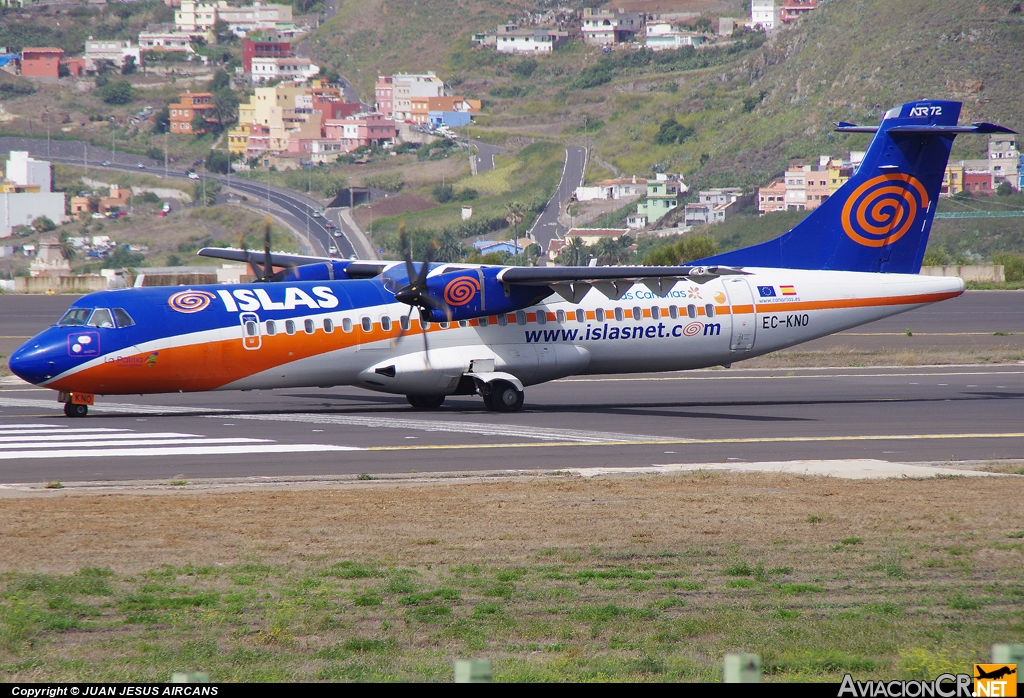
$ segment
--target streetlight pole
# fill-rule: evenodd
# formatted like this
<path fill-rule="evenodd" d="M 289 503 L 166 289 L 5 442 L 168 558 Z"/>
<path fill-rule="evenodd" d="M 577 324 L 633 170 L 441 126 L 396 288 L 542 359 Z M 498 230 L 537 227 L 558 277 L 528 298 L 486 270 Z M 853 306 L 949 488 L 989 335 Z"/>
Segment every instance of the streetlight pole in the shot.
<path fill-rule="evenodd" d="M 166 179 L 168 176 L 168 132 L 165 131 L 164 148 L 164 165 L 165 173 L 164 178 Z"/>

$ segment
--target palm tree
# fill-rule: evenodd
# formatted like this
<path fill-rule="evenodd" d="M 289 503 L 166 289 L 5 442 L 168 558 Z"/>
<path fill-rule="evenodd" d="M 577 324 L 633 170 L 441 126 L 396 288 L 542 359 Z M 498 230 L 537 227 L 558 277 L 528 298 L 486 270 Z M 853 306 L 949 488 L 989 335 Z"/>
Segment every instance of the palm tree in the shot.
<path fill-rule="evenodd" d="M 525 216 L 525 207 L 518 201 L 511 201 L 506 206 L 506 220 L 513 229 L 513 233 L 514 249 L 518 255 L 518 224 L 524 220 Z"/>
<path fill-rule="evenodd" d="M 579 266 L 581 256 L 586 246 L 582 237 L 577 236 L 569 239 L 568 241 L 568 249 L 571 251 L 573 262 L 572 266 Z"/>

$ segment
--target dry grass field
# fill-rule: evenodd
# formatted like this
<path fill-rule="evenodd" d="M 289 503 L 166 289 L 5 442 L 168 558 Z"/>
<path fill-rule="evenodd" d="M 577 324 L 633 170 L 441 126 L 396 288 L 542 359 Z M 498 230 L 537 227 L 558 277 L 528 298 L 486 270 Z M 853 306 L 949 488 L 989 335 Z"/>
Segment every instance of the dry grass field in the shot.
<path fill-rule="evenodd" d="M 222 492 L 180 483 L 155 493 L 91 494 L 77 489 L 8 493 L 0 502 L 0 667 L 4 680 L 165 680 L 173 669 L 207 670 L 214 680 L 450 680 L 453 658 L 481 656 L 494 659 L 496 680 L 718 680 L 723 652 L 741 650 L 762 653 L 768 680 L 836 680 L 849 671 L 859 678 L 932 677 L 941 670 L 964 671 L 995 642 L 1020 641 L 1024 633 L 1024 477 L 867 481 L 699 472 L 674 476 L 581 479 L 556 474 L 532 479 L 400 482 L 364 479 L 307 488 Z"/>

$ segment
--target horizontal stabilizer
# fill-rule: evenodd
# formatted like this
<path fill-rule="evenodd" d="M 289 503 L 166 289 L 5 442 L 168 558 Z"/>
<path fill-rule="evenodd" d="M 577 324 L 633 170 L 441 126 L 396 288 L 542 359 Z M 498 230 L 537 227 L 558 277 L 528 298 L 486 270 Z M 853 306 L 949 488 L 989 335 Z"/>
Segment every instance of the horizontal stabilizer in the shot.
<path fill-rule="evenodd" d="M 937 135 L 948 134 L 952 135 L 959 134 L 987 134 L 1000 133 L 1015 134 L 1016 132 L 1008 128 L 994 124 L 982 122 L 972 124 L 968 126 L 950 125 L 916 125 L 894 126 L 888 129 L 888 133 L 909 134 L 926 134 Z M 878 131 L 878 126 L 860 126 L 846 122 L 840 122 L 835 125 L 834 131 L 852 133 L 874 133 Z"/>

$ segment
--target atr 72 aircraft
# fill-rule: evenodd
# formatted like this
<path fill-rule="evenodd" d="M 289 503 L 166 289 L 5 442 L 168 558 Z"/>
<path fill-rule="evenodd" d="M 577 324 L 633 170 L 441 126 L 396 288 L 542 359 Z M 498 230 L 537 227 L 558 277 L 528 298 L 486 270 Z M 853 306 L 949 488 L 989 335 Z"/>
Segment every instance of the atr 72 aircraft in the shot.
<path fill-rule="evenodd" d="M 254 284 L 184 288 L 137 288 L 98 292 L 82 297 L 51 327 L 21 346 L 9 359 L 10 370 L 27 381 L 56 390 L 68 416 L 85 416 L 96 395 L 351 385 L 406 396 L 414 409 L 438 408 L 448 395 L 480 395 L 489 410 L 511 412 L 522 407 L 525 386 L 578 374 L 672 371 L 730 364 L 960 295 L 965 287 L 962 279 L 918 276 L 952 142 L 961 133 L 1014 133 L 994 124 L 957 125 L 961 103 L 929 100 L 904 104 L 887 112 L 878 127 L 837 123 L 837 131 L 876 133 L 856 174 L 793 229 L 774 240 L 676 267 L 523 267 L 429 263 L 351 261 L 207 248 L 200 255 L 248 261 L 262 278 Z"/>

